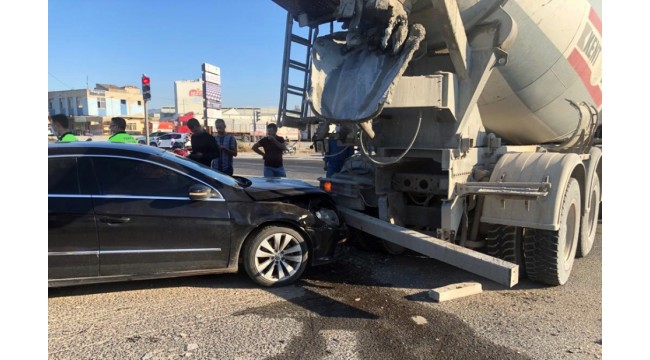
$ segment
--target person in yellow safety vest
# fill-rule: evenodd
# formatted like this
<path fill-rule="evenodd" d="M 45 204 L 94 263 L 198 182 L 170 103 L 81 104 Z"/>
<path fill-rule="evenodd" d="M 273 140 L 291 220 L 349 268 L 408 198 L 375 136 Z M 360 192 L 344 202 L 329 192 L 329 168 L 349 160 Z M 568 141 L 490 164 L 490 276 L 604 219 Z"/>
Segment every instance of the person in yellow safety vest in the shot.
<path fill-rule="evenodd" d="M 112 135 L 108 139 L 109 142 L 120 143 L 137 143 L 136 139 L 125 131 L 126 127 L 126 122 L 124 118 L 118 117 L 112 117 L 110 124 L 110 128 Z"/>
<path fill-rule="evenodd" d="M 52 128 L 57 133 L 58 142 L 76 142 L 79 140 L 68 130 L 69 126 L 69 120 L 67 115 L 61 114 L 56 114 L 51 117 Z"/>

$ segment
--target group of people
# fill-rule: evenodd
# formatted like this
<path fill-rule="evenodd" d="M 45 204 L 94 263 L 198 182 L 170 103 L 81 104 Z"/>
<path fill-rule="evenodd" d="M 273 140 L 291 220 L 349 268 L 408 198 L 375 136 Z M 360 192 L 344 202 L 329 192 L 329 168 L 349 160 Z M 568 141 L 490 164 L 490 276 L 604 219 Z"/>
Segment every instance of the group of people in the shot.
<path fill-rule="evenodd" d="M 187 156 L 190 158 L 213 168 L 221 172 L 232 176 L 234 171 L 233 166 L 233 157 L 237 156 L 237 142 L 234 136 L 226 133 L 226 125 L 224 119 L 217 119 L 215 122 L 216 135 L 212 136 L 205 131 L 201 126 L 198 120 L 194 119 L 189 119 L 187 125 L 192 133 L 192 152 Z M 284 169 L 282 160 L 283 152 L 286 148 L 285 141 L 283 137 L 277 135 L 277 125 L 273 123 L 267 125 L 267 135 L 258 141 L 253 145 L 252 150 L 262 156 L 264 161 L 263 177 L 286 177 L 286 173 Z"/>
<path fill-rule="evenodd" d="M 188 121 L 187 125 L 192 133 L 192 150 L 187 157 L 221 172 L 232 176 L 234 172 L 233 163 L 233 157 L 237 156 L 237 140 L 230 134 L 226 133 L 226 125 L 223 119 L 215 120 L 216 135 L 212 136 L 202 127 L 197 119 L 193 118 Z M 277 134 L 278 127 L 273 122 L 266 126 L 267 135 L 252 146 L 252 150 L 263 157 L 264 162 L 263 173 L 264 177 L 287 177 L 283 164 L 283 153 L 286 148 L 285 139 Z M 345 160 L 353 154 L 353 147 L 339 146 L 337 140 L 331 138 L 328 142 L 327 150 L 324 159 L 328 177 L 339 171 L 342 167 Z M 69 129 L 69 117 L 63 114 L 58 114 L 51 117 L 51 123 L 59 142 L 75 142 L 79 140 Z M 118 143 L 137 143 L 136 139 L 126 132 L 126 120 L 121 117 L 112 117 L 110 124 L 111 135 L 108 139 L 109 142 Z"/>
<path fill-rule="evenodd" d="M 226 125 L 224 119 L 217 119 L 215 123 L 216 135 L 212 136 L 203 128 L 197 119 L 193 118 L 187 121 L 187 125 L 192 133 L 192 150 L 187 157 L 221 172 L 232 176 L 234 172 L 233 163 L 233 157 L 237 156 L 237 141 L 234 136 L 226 133 Z M 267 125 L 267 135 L 253 145 L 252 150 L 261 155 L 264 161 L 264 168 L 263 172 L 265 177 L 286 177 L 282 159 L 283 152 L 286 148 L 285 139 L 277 134 L 277 125 L 273 123 Z M 63 114 L 58 114 L 51 117 L 52 128 L 56 133 L 59 142 L 75 142 L 79 140 L 69 129 L 69 117 Z M 111 135 L 108 139 L 109 142 L 120 143 L 137 143 L 136 139 L 126 132 L 126 122 L 124 118 L 118 117 L 112 117 L 110 124 Z"/>
<path fill-rule="evenodd" d="M 57 136 L 58 142 L 77 142 L 78 138 L 69 130 L 69 117 L 63 114 L 56 114 L 51 117 L 51 125 Z M 114 143 L 137 143 L 137 140 L 132 136 L 126 132 L 126 119 L 119 117 L 112 117 L 109 127 L 111 131 L 111 135 L 107 140 Z"/>

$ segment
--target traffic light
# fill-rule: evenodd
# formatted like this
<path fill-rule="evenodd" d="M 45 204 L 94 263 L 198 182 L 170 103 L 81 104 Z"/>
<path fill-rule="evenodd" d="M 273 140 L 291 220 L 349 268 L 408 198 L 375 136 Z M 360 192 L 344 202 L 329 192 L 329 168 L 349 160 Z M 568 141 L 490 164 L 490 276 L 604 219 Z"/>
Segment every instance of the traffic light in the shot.
<path fill-rule="evenodd" d="M 150 79 L 147 75 L 142 75 L 142 89 L 143 97 L 145 101 L 149 101 L 151 99 L 150 86 Z"/>

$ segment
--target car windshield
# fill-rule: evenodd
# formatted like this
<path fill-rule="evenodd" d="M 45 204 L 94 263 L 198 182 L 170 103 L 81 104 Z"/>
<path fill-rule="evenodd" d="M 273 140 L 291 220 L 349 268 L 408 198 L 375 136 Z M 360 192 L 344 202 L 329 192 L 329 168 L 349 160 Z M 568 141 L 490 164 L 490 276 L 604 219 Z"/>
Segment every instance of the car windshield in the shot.
<path fill-rule="evenodd" d="M 229 176 L 209 167 L 185 157 L 169 152 L 165 152 L 162 157 L 170 157 L 183 164 L 183 165 L 200 172 L 207 176 L 212 178 L 226 185 L 234 187 L 246 187 L 250 185 L 250 181 L 244 178 L 239 179 Z"/>

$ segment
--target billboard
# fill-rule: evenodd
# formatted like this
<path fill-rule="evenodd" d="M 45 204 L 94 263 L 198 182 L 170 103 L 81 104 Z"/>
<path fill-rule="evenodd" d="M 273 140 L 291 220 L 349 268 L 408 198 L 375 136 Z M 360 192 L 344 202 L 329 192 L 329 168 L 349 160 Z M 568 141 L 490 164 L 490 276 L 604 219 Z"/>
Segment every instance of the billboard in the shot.
<path fill-rule="evenodd" d="M 213 121 L 221 115 L 221 87 L 220 68 L 207 63 L 203 63 L 202 66 L 203 73 L 202 77 L 203 83 L 203 99 L 204 113 L 206 121 L 206 124 L 215 122 Z"/>

